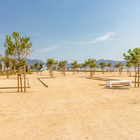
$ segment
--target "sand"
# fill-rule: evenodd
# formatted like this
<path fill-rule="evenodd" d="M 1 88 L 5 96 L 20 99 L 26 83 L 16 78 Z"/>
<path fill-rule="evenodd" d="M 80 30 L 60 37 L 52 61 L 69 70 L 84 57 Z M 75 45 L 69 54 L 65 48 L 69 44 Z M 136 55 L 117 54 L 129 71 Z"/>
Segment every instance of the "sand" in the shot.
<path fill-rule="evenodd" d="M 45 87 L 36 77 L 49 77 L 48 71 L 47 71 L 40 74 L 35 73 L 31 75 L 26 75 L 30 80 L 30 84 L 31 88 L 27 89 L 27 93 L 18 93 L 16 89 L 0 89 L 0 140 L 86 140 L 84 139 L 93 140 L 140 140 L 140 88 L 134 88 L 134 83 L 131 88 L 130 86 L 115 86 L 111 88 L 106 88 L 105 85 L 101 86 L 98 85 L 107 83 L 104 80 L 111 78 L 116 79 L 125 80 L 129 79 L 134 81 L 134 77 L 129 77 L 126 72 L 121 75 L 117 72 L 109 74 L 109 72 L 104 74 L 97 72 L 95 74 L 93 77 L 99 77 L 104 79 L 102 80 L 97 80 L 84 78 L 89 76 L 89 73 L 84 73 L 82 72 L 73 74 L 72 72 L 67 72 L 66 76 L 64 76 L 59 72 L 54 72 L 55 78 L 44 78 L 40 79 L 49 87 Z M 0 87 L 9 86 L 16 86 L 17 84 L 16 79 L 11 79 L 12 78 L 16 78 L 16 76 L 12 76 L 7 80 L 5 76 L 0 77 Z"/>

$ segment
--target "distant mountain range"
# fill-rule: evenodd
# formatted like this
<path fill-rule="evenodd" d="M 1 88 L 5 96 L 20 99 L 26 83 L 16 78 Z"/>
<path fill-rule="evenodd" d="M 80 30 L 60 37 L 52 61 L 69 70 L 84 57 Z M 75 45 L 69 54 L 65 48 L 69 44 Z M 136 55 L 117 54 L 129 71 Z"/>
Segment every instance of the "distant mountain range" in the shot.
<path fill-rule="evenodd" d="M 100 59 L 96 61 L 96 65 L 97 63 L 98 67 L 100 62 L 105 62 L 107 64 L 110 62 L 112 64 L 112 68 L 113 68 L 115 64 L 120 62 L 125 65 L 126 61 L 120 61 L 108 60 Z M 26 58 L 26 62 L 27 62 L 29 67 L 31 66 L 29 65 L 33 65 L 36 63 L 34 62 L 43 63 L 43 67 L 46 67 L 46 63 L 41 60 L 36 59 L 32 59 Z M 67 67 L 71 67 L 71 64 L 67 64 Z M 79 64 L 81 65 L 84 63 Z"/>
<path fill-rule="evenodd" d="M 31 66 L 29 65 L 34 65 L 36 62 L 41 63 L 43 63 L 43 66 L 46 67 L 46 63 L 41 60 L 36 59 L 32 59 L 26 58 L 26 62 L 27 62 L 29 67 Z"/>
<path fill-rule="evenodd" d="M 121 62 L 124 66 L 126 63 L 126 61 L 119 61 L 109 60 L 99 59 L 101 60 L 97 60 L 96 63 L 99 67 L 99 63 L 101 62 L 105 62 L 106 64 L 111 63 L 112 64 L 112 68 L 113 68 L 115 64 Z"/>

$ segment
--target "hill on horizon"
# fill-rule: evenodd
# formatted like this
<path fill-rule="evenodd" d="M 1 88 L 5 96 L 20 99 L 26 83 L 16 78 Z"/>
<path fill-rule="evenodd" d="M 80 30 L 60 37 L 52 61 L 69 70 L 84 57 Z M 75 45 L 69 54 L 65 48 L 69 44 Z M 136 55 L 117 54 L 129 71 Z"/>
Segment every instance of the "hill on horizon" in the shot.
<path fill-rule="evenodd" d="M 125 65 L 126 61 L 120 61 L 110 60 L 100 59 L 96 61 L 96 65 L 97 63 L 98 67 L 100 62 L 105 62 L 107 64 L 110 62 L 112 64 L 112 68 L 113 68 L 115 64 L 120 62 Z M 41 60 L 37 59 L 32 59 L 26 58 L 26 62 L 27 62 L 29 67 L 31 66 L 29 65 L 33 65 L 36 63 L 34 62 L 43 63 L 43 67 L 46 67 L 46 63 Z M 70 65 L 68 62 L 67 67 L 71 67 L 71 63 Z M 83 63 L 80 63 L 81 66 Z"/>
<path fill-rule="evenodd" d="M 41 60 L 36 59 L 32 59 L 26 58 L 26 62 L 28 63 L 28 67 L 30 67 L 30 66 L 35 64 L 36 62 L 41 63 L 43 63 L 44 68 L 46 65 L 46 63 Z"/>

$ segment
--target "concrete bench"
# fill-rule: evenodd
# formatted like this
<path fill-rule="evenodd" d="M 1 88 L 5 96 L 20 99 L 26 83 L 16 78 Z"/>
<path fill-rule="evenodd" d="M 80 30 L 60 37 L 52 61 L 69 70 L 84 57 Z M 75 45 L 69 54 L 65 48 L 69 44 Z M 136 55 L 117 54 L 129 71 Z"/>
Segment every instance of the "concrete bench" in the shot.
<path fill-rule="evenodd" d="M 112 84 L 124 84 L 128 86 L 132 86 L 132 81 L 130 80 L 121 80 L 119 81 L 107 81 L 106 84 L 107 87 L 112 87 Z"/>

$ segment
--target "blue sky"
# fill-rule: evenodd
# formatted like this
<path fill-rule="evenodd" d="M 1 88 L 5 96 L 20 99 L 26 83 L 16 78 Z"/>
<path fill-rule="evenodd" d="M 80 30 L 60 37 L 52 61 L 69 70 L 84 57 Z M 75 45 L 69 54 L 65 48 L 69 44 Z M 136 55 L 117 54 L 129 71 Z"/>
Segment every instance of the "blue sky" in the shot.
<path fill-rule="evenodd" d="M 53 58 L 56 60 L 66 60 L 69 62 L 73 62 L 73 60 L 77 60 L 80 64 L 89 58 L 97 59 L 96 60 L 100 59 L 123 60 L 123 53 L 128 51 L 128 49 L 132 49 L 136 47 L 140 47 L 140 0 L 26 0 L 22 1 L 16 0 L 5 0 L 7 1 L 0 0 L 0 52 L 3 56 L 5 49 L 3 46 L 5 39 L 5 35 L 11 35 L 13 31 L 19 32 L 21 36 L 26 36 L 30 37 L 33 44 L 32 48 L 33 50 L 29 58 L 32 59 L 39 59 L 45 62 L 47 58 Z"/>

